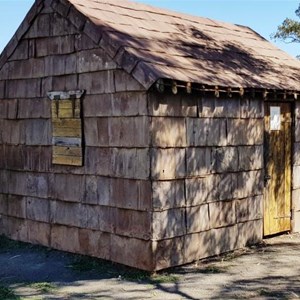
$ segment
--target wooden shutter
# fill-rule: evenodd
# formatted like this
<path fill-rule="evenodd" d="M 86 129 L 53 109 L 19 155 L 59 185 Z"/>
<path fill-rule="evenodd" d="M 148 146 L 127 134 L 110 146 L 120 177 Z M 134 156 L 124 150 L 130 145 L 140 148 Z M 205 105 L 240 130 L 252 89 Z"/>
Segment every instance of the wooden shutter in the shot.
<path fill-rule="evenodd" d="M 52 130 L 52 163 L 62 165 L 83 166 L 83 151 L 82 138 L 83 134 L 82 125 L 81 102 L 81 98 L 84 92 L 81 90 L 80 91 L 60 92 L 49 92 L 48 95 L 51 100 Z"/>

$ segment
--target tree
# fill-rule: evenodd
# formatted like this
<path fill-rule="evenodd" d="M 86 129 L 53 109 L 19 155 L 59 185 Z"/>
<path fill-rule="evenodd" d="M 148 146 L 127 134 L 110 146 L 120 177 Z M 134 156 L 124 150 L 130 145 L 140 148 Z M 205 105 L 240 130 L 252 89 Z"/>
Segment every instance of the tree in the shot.
<path fill-rule="evenodd" d="M 273 36 L 274 39 L 280 39 L 288 43 L 299 42 L 300 44 L 300 21 L 298 21 L 288 18 L 286 18 L 281 25 L 278 26 L 277 31 Z M 298 8 L 295 12 L 297 17 L 300 19 L 300 3 Z"/>

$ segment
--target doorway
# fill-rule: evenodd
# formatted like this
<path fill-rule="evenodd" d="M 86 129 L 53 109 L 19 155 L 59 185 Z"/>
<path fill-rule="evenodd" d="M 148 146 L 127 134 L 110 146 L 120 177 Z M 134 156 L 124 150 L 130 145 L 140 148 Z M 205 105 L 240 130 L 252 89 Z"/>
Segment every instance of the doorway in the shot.
<path fill-rule="evenodd" d="M 265 186 L 264 193 L 264 236 L 271 235 L 291 230 L 291 168 L 292 146 L 292 110 L 291 103 L 265 102 L 265 120 L 264 143 L 264 153 L 265 175 L 264 181 Z"/>

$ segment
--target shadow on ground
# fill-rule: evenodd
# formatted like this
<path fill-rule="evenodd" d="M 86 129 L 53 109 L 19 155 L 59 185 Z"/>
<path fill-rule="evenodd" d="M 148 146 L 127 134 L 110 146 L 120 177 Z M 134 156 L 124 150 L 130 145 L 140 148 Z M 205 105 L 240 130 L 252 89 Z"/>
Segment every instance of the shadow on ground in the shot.
<path fill-rule="evenodd" d="M 70 254 L 24 243 L 11 241 L 5 238 L 0 238 L 0 299 L 7 299 L 163 299 L 243 299 L 250 298 L 273 299 L 293 299 L 300 296 L 300 235 L 292 240 L 287 237 L 276 239 L 264 243 L 184 266 L 175 268 L 152 275 L 148 273 L 113 263 L 93 258 Z"/>

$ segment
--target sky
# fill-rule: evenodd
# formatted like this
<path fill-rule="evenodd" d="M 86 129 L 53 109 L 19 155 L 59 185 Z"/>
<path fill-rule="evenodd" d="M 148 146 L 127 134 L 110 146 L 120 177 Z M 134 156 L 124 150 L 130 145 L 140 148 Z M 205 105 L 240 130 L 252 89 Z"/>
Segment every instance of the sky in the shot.
<path fill-rule="evenodd" d="M 249 26 L 261 35 L 288 53 L 293 56 L 300 54 L 300 44 L 288 44 L 283 42 L 271 40 L 270 35 L 276 31 L 278 25 L 287 17 L 297 19 L 295 11 L 299 5 L 299 0 L 208 0 L 135 0 L 135 2 L 140 2 L 156 6 L 190 14 L 227 22 Z M 0 53 L 9 41 L 24 18 L 34 1 L 35 0 L 0 0 Z"/>

